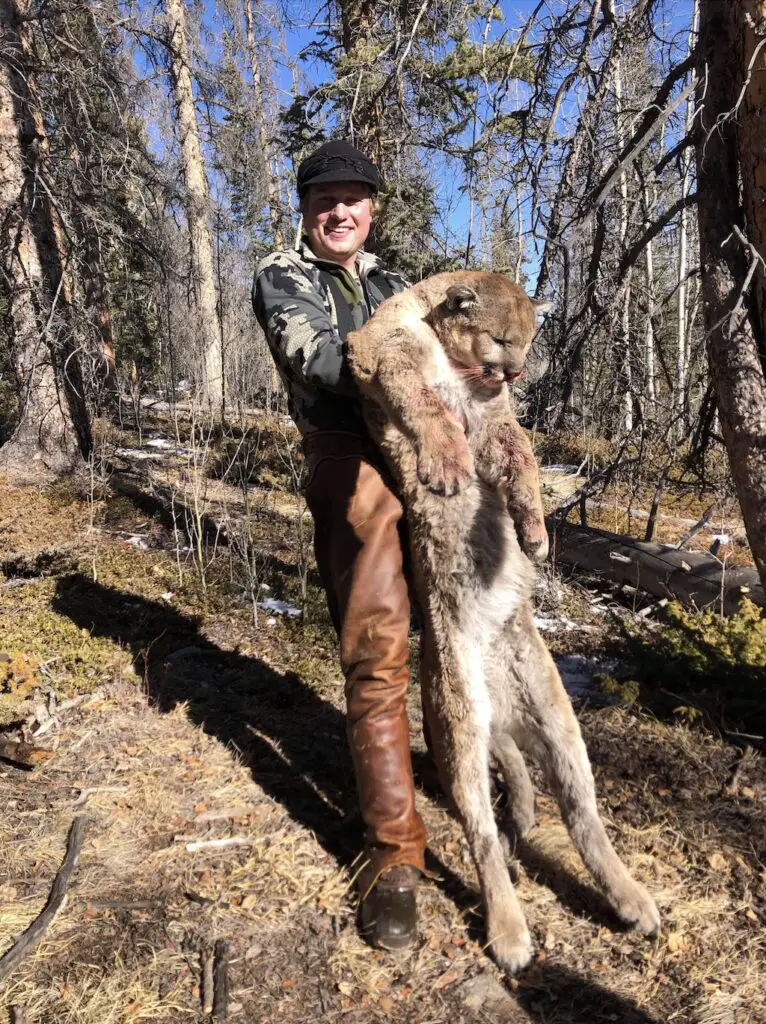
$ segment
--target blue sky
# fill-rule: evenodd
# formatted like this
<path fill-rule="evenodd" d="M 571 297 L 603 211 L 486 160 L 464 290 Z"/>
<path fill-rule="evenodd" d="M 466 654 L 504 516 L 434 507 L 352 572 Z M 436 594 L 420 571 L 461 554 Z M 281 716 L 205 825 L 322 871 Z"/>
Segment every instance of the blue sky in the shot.
<path fill-rule="evenodd" d="M 442 205 L 451 207 L 449 218 L 456 245 L 467 229 L 467 203 L 459 188 L 462 183 L 458 167 L 431 158 L 441 194 L 440 198 Z M 289 56 L 293 61 L 315 36 L 317 29 L 311 24 L 320 5 L 304 0 L 281 0 L 290 24 L 283 27 L 283 39 Z M 693 0 L 659 0 L 658 6 L 664 13 L 663 35 L 676 44 L 679 58 L 685 50 Z M 537 5 L 538 0 L 504 0 L 500 5 L 504 18 L 492 26 L 492 37 L 496 38 L 502 33 L 520 29 Z M 304 60 L 299 63 L 302 77 L 301 91 L 328 79 L 329 70 L 321 63 Z M 292 73 L 287 67 L 282 67 L 277 77 L 278 96 L 283 104 L 289 103 L 293 86 Z M 206 14 L 205 18 L 206 26 L 213 30 L 212 39 L 220 38 L 220 27 L 216 38 L 214 26 L 216 21 L 214 0 L 202 0 Z M 555 16 L 564 5 L 563 0 L 547 0 L 541 15 L 546 20 Z M 565 103 L 562 112 L 564 120 L 575 112 L 574 97 Z M 616 0 L 618 9 L 624 9 L 631 0 Z"/>

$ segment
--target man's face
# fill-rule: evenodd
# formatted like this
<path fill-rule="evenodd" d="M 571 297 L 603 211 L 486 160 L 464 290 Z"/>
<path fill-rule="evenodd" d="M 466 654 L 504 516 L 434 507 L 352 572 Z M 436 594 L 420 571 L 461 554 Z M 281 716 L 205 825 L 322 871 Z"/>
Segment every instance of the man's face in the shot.
<path fill-rule="evenodd" d="M 334 182 L 309 186 L 301 204 L 304 230 L 314 254 L 321 259 L 337 262 L 349 268 L 353 265 L 357 251 L 362 247 L 370 231 L 372 215 L 370 187 L 360 182 Z"/>

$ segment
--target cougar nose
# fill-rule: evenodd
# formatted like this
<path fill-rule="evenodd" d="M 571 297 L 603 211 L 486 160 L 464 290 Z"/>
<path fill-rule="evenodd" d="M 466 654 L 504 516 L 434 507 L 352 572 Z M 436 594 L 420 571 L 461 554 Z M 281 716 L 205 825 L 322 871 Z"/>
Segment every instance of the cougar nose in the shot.
<path fill-rule="evenodd" d="M 521 370 L 511 370 L 509 369 L 504 372 L 504 379 L 508 382 L 512 382 L 521 376 L 522 372 Z"/>

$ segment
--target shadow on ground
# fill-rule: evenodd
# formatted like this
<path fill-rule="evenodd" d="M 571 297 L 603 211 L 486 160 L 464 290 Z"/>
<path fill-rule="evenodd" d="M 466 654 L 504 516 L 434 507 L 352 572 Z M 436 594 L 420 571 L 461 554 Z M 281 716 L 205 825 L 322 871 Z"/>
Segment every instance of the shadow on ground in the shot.
<path fill-rule="evenodd" d="M 219 648 L 200 632 L 199 621 L 167 605 L 104 586 L 76 573 L 58 580 L 53 608 L 93 634 L 113 639 L 131 651 L 137 671 L 143 676 L 151 703 L 163 712 L 185 702 L 190 719 L 225 745 L 237 751 L 262 789 L 285 807 L 294 820 L 311 830 L 325 850 L 343 864 L 349 865 L 358 852 L 361 830 L 342 713 L 293 673 L 277 671 L 261 660 Z M 540 983 L 518 989 L 516 999 L 533 1016 L 549 1022 L 580 1022 L 615 1019 L 636 1024 L 656 1024 L 653 1020 L 627 1001 L 567 970 L 554 966 L 535 970 Z M 539 859 L 528 866 L 545 881 L 551 880 L 571 908 L 598 918 L 604 910 L 603 900 L 592 890 Z M 475 931 L 481 926 L 475 912 L 480 897 L 432 854 L 429 865 L 439 874 L 441 888 L 467 916 Z"/>
<path fill-rule="evenodd" d="M 597 1024 L 608 1021 L 616 1021 L 622 1024 L 660 1024 L 659 1020 L 638 1007 L 632 1000 L 622 997 L 560 965 L 544 965 L 533 969 L 530 981 L 520 985 L 515 994 L 518 1002 L 532 1017 L 548 1024 Z"/>

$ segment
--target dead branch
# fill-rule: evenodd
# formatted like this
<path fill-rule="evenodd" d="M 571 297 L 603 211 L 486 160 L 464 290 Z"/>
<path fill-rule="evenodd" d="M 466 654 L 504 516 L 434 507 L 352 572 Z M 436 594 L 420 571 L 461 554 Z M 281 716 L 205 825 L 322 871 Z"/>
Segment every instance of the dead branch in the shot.
<path fill-rule="evenodd" d="M 638 258 L 649 243 L 668 226 L 683 209 L 697 203 L 698 194 L 694 192 L 686 196 L 683 196 L 670 206 L 658 219 L 654 221 L 632 245 L 627 250 L 620 261 L 617 282 L 621 282 L 626 273 L 635 263 Z"/>
<path fill-rule="evenodd" d="M 705 512 L 699 521 L 686 532 L 682 536 L 674 546 L 675 550 L 679 550 L 693 537 L 704 528 L 715 511 L 717 507 L 717 503 L 713 502 Z"/>
<path fill-rule="evenodd" d="M 65 901 L 69 884 L 76 867 L 83 843 L 88 821 L 84 816 L 78 816 L 73 820 L 68 833 L 66 854 L 53 883 L 49 897 L 43 910 L 5 955 L 0 960 L 0 988 L 4 985 L 9 976 L 36 945 L 39 940 L 48 929 Z"/>
<path fill-rule="evenodd" d="M 625 167 L 634 161 L 673 113 L 693 93 L 695 86 L 694 79 L 669 105 L 665 105 L 675 83 L 693 69 L 695 58 L 693 54 L 684 61 L 675 67 L 660 87 L 653 100 L 648 104 L 641 121 L 633 136 L 629 139 L 596 188 L 595 195 L 582 220 L 586 224 L 612 191 Z"/>
<path fill-rule="evenodd" d="M 607 487 L 616 471 L 636 463 L 638 459 L 634 457 L 620 461 L 616 461 L 589 477 L 584 484 L 570 495 L 565 501 L 558 505 L 550 517 L 564 520 L 569 512 L 584 499 L 593 493 L 598 486 Z"/>

